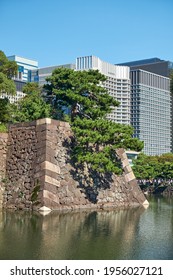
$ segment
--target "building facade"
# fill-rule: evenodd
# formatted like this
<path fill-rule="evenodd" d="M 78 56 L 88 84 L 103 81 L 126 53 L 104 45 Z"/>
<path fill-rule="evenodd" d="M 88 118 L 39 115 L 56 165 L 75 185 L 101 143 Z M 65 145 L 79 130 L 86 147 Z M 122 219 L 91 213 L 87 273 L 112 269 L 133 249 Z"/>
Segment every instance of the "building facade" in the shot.
<path fill-rule="evenodd" d="M 25 96 L 25 93 L 23 93 L 23 88 L 26 83 L 27 82 L 25 82 L 18 80 L 14 80 L 14 81 L 16 88 L 16 94 L 14 95 L 12 95 L 5 93 L 0 94 L 0 98 L 8 98 L 10 102 L 11 103 L 16 103 L 17 101 Z"/>
<path fill-rule="evenodd" d="M 17 74 L 15 78 L 15 80 L 19 80 L 25 82 L 31 82 L 31 70 L 38 69 L 38 62 L 34 60 L 32 60 L 18 56 L 14 55 L 6 57 L 11 61 L 15 61 L 16 62 L 18 66 L 18 70 Z"/>
<path fill-rule="evenodd" d="M 50 76 L 51 76 L 52 72 L 57 68 L 66 68 L 75 69 L 75 64 L 65 64 L 63 65 L 52 66 L 36 69 L 38 70 L 32 70 L 31 73 L 31 82 L 38 82 L 40 86 L 43 86 L 46 82 L 46 78 Z"/>
<path fill-rule="evenodd" d="M 28 82 L 31 82 L 31 70 L 36 69 L 38 69 L 38 62 L 36 61 L 21 57 L 14 55 L 10 56 L 7 56 L 8 60 L 16 62 L 18 66 L 18 70 L 16 75 L 14 78 L 14 82 L 16 86 L 16 95 L 11 95 L 6 93 L 2 93 L 0 96 L 0 98 L 5 98 L 7 97 L 11 103 L 15 103 L 16 102 L 20 99 L 24 97 L 26 95 L 23 93 L 23 89 L 24 85 Z"/>
<path fill-rule="evenodd" d="M 173 62 L 159 59 L 160 58 L 149 58 L 151 59 L 146 59 L 135 61 L 128 62 L 119 64 L 118 65 L 126 66 L 125 65 L 130 67 L 131 70 L 135 70 L 140 69 L 157 74 L 162 76 L 169 77 L 171 72 L 173 69 Z"/>
<path fill-rule="evenodd" d="M 134 137 L 136 137 L 144 142 L 144 152 L 148 155 L 158 155 L 171 152 L 171 103 L 170 84 L 170 80 L 169 78 L 139 69 L 137 70 L 131 70 L 131 124 L 134 128 Z"/>
<path fill-rule="evenodd" d="M 130 67 L 131 71 L 140 69 L 143 70 L 156 74 L 169 78 L 171 73 L 173 72 L 173 62 L 160 59 L 161 58 L 154 58 L 144 59 L 142 60 L 134 61 L 118 64 L 119 65 L 125 66 L 125 65 Z M 173 154 L 173 96 L 171 93 L 170 107 L 171 105 L 171 145 L 171 151 Z"/>
<path fill-rule="evenodd" d="M 102 60 L 95 56 L 86 56 L 82 57 L 78 57 L 76 60 L 76 70 L 78 71 L 89 70 L 89 69 L 98 70 L 103 74 L 105 75 L 107 79 L 103 84 L 103 86 L 107 89 L 109 94 L 113 97 L 120 102 L 120 103 L 119 107 L 115 107 L 112 112 L 112 113 L 108 115 L 108 119 L 112 120 L 112 121 L 124 124 L 130 124 L 130 74 L 129 67 L 125 66 L 116 66 L 107 62 L 102 61 Z"/>

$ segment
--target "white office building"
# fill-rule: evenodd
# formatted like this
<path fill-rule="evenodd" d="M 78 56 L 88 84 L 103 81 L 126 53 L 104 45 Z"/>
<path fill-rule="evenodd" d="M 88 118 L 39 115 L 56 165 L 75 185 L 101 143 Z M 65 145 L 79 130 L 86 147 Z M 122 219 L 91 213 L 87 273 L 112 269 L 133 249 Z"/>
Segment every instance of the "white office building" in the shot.
<path fill-rule="evenodd" d="M 125 66 L 119 66 L 111 64 L 107 62 L 102 61 L 102 60 L 95 56 L 86 56 L 82 57 L 78 57 L 76 60 L 76 70 L 79 71 L 92 69 L 94 70 L 98 70 L 107 77 L 107 81 L 103 83 L 103 86 L 107 89 L 109 94 L 113 97 L 120 102 L 120 103 L 119 107 L 115 107 L 112 112 L 112 113 L 108 115 L 108 119 L 112 120 L 112 121 L 124 124 L 130 124 L 130 72 L 129 67 Z"/>

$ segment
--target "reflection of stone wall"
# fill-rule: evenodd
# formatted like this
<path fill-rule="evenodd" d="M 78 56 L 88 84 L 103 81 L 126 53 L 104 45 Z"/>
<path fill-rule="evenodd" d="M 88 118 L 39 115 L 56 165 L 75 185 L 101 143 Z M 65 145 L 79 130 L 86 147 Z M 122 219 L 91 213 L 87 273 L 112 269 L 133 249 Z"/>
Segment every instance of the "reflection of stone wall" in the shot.
<path fill-rule="evenodd" d="M 75 211 L 66 213 L 57 211 L 53 211 L 45 216 L 41 215 L 37 212 L 32 213 L 27 211 L 6 211 L 0 212 L 0 228 L 1 232 L 0 245 L 0 259 L 14 259 L 37 259 L 41 260 L 48 259 L 60 259 L 62 260 L 77 259 L 81 260 L 86 259 L 123 259 L 130 259 L 129 256 L 134 256 L 134 252 L 138 251 L 136 238 L 139 234 L 141 217 L 145 207 L 136 207 L 127 209 L 113 210 L 109 209 L 102 211 L 103 210 L 94 211 L 90 210 L 82 211 Z"/>
<path fill-rule="evenodd" d="M 0 133 L 0 208 L 2 208 L 3 199 L 4 185 L 5 179 L 6 163 L 6 158 L 7 146 L 8 134 L 6 133 Z"/>
<path fill-rule="evenodd" d="M 12 125 L 9 130 L 9 134 L 7 160 L 7 176 L 9 181 L 6 185 L 6 189 L 4 199 L 4 207 L 10 208 L 29 209 L 38 209 L 43 206 L 58 210 L 67 209 L 91 208 L 95 207 L 98 208 L 127 206 L 137 204 L 144 204 L 145 198 L 138 186 L 123 149 L 116 151 L 121 159 L 124 171 L 123 175 L 119 177 L 115 175 L 103 178 L 86 172 L 77 173 L 72 163 L 70 157 L 71 146 L 70 143 L 70 137 L 72 133 L 68 123 L 47 119 L 42 119 L 34 122 Z"/>

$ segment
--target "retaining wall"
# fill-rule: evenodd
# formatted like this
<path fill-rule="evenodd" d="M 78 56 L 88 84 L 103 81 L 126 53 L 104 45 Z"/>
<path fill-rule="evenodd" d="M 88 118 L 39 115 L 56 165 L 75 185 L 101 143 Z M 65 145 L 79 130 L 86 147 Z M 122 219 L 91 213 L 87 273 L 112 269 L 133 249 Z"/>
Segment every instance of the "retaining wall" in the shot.
<path fill-rule="evenodd" d="M 6 179 L 6 160 L 7 150 L 7 146 L 8 134 L 6 133 L 0 133 L 0 208 L 2 208 L 3 200 L 4 186 Z"/>
<path fill-rule="evenodd" d="M 91 174 L 86 170 L 78 170 L 74 167 L 70 157 L 71 149 L 71 138 L 72 134 L 71 129 L 68 123 L 57 121 L 50 119 L 42 119 L 34 122 L 11 125 L 9 129 L 7 158 L 6 171 L 6 176 L 8 180 L 5 187 L 3 205 L 5 208 L 30 209 L 39 209 L 44 206 L 56 210 L 67 210 L 87 208 L 101 208 L 112 207 L 129 206 L 142 204 L 147 202 L 142 192 L 139 187 L 129 164 L 125 153 L 123 149 L 116 150 L 121 159 L 124 172 L 122 176 L 109 175 L 102 177 L 95 173 Z"/>

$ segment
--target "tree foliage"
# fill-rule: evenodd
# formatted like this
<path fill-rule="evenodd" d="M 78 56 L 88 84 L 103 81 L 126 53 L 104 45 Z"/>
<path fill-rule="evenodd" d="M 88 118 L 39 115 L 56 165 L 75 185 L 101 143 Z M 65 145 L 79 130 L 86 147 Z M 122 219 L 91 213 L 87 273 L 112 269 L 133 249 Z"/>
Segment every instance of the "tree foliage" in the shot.
<path fill-rule="evenodd" d="M 63 119 L 64 115 L 66 115 L 67 109 L 71 112 L 71 120 L 73 120 L 78 113 L 78 105 L 80 105 L 80 113 L 83 113 L 83 117 L 94 119 L 95 118 L 100 118 L 105 116 L 105 113 L 109 113 L 112 111 L 111 106 L 116 106 L 120 103 L 107 94 L 106 90 L 103 88 L 102 83 L 106 80 L 105 76 L 101 74 L 98 70 L 94 71 L 93 70 L 85 71 L 75 71 L 71 69 L 63 68 L 56 68 L 53 72 L 51 77 L 47 78 L 48 84 L 44 87 L 47 91 L 50 98 L 53 106 L 55 110 L 55 117 Z M 60 115 L 56 115 L 58 113 Z"/>
<path fill-rule="evenodd" d="M 111 112 L 113 108 L 119 105 L 119 102 L 108 94 L 102 83 L 106 80 L 105 76 L 101 74 L 98 70 L 79 71 L 75 71 L 71 69 L 59 68 L 53 72 L 51 77 L 47 78 L 48 84 L 44 87 L 46 90 L 54 111 L 54 117 L 64 120 L 66 117 L 66 111 L 70 112 L 70 118 L 71 126 L 75 136 L 73 150 L 73 158 L 76 163 L 81 165 L 88 164 L 89 168 L 102 172 L 109 172 L 120 173 L 121 167 L 116 154 L 116 148 L 123 148 L 139 150 L 143 149 L 143 143 L 137 139 L 132 139 L 133 130 L 131 126 L 115 123 L 107 119 L 107 114 Z"/>
<path fill-rule="evenodd" d="M 17 66 L 16 62 L 12 61 L 9 61 L 7 57 L 5 55 L 3 51 L 0 51 L 0 94 L 5 93 L 13 95 L 17 94 L 16 93 L 16 88 L 13 80 L 12 79 L 15 75 L 17 72 Z"/>
<path fill-rule="evenodd" d="M 13 117 L 11 121 L 14 122 L 25 122 L 39 119 L 41 118 L 50 117 L 50 115 L 51 109 L 49 104 L 46 104 L 41 92 L 41 89 L 37 83 L 28 83 L 23 87 L 23 92 L 26 93 L 26 96 L 19 100 L 17 104 L 15 105 L 13 104 L 10 109 L 11 109 L 11 114 Z"/>
<path fill-rule="evenodd" d="M 160 155 L 161 156 L 148 156 L 144 154 L 140 153 L 142 154 L 139 154 L 137 159 L 135 160 L 134 161 L 133 170 L 135 174 L 136 178 L 141 179 L 155 179 L 160 178 L 169 179 L 173 178 L 173 155 L 172 153 Z"/>
<path fill-rule="evenodd" d="M 9 119 L 8 107 L 9 103 L 9 102 L 8 98 L 0 98 L 0 123 L 4 123 L 2 122 L 7 123 Z"/>

